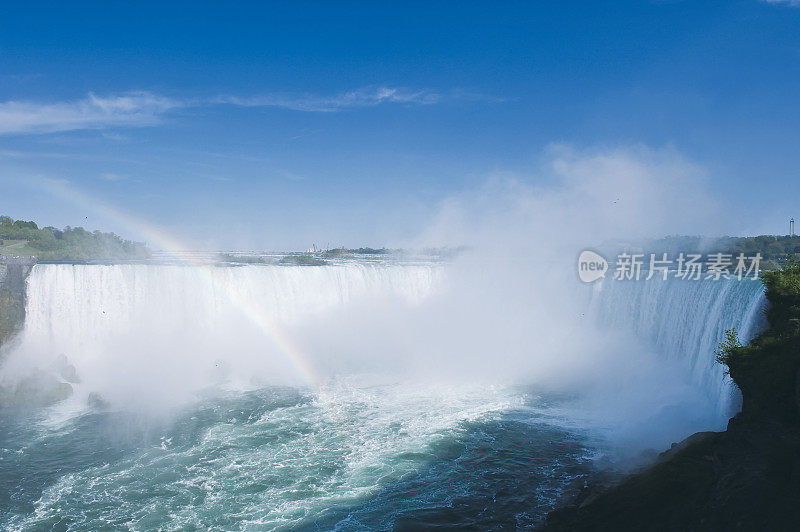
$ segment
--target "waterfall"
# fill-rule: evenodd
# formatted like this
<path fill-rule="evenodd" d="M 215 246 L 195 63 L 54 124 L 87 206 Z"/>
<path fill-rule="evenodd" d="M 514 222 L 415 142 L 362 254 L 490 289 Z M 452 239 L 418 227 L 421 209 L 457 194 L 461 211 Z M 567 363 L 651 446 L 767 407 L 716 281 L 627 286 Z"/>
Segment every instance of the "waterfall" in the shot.
<path fill-rule="evenodd" d="M 239 313 L 258 312 L 287 325 L 303 317 L 367 298 L 394 297 L 411 304 L 419 303 L 438 285 L 442 277 L 441 267 L 433 265 L 368 264 L 348 263 L 316 267 L 259 265 L 232 267 L 127 264 L 117 265 L 39 264 L 32 270 L 28 283 L 28 301 L 25 334 L 29 339 L 44 340 L 59 346 L 79 346 L 110 330 L 128 327 L 139 319 L 159 317 L 175 326 L 193 330 L 199 327 L 216 327 L 230 319 L 239 319 Z"/>
<path fill-rule="evenodd" d="M 548 297 L 524 298 L 512 304 L 505 316 L 494 316 L 508 299 L 457 298 L 470 290 L 470 285 L 445 276 L 448 268 L 440 264 L 345 262 L 316 267 L 264 265 L 234 267 L 139 264 L 104 265 L 38 264 L 28 278 L 26 320 L 12 363 L 51 367 L 56 356 L 74 366 L 87 390 L 101 389 L 107 395 L 118 391 L 119 383 L 131 384 L 131 390 L 167 388 L 197 390 L 211 382 L 237 380 L 296 384 L 289 374 L 309 382 L 311 369 L 331 375 L 343 372 L 408 367 L 413 356 L 417 365 L 430 368 L 437 356 L 447 372 L 475 365 L 477 374 L 496 366 L 533 365 L 537 371 L 545 366 L 542 358 L 530 359 L 530 347 L 516 345 L 520 325 L 527 330 L 538 317 L 556 319 L 558 323 L 543 322 L 537 331 L 548 350 L 563 347 L 555 336 L 574 329 L 557 328 L 567 315 L 547 311 Z M 735 327 L 742 341 L 749 341 L 763 326 L 764 286 L 754 280 L 688 281 L 680 280 L 628 282 L 607 280 L 594 286 L 589 304 L 601 331 L 615 331 L 650 346 L 657 357 L 684 368 L 723 423 L 737 407 L 737 391 L 713 356 L 727 328 Z M 509 360 L 495 359 L 492 349 L 503 349 Z M 446 294 L 433 305 L 426 304 L 432 294 Z M 558 352 L 541 356 L 559 359 Z M 535 292 L 533 284 L 523 290 Z"/>
<path fill-rule="evenodd" d="M 765 301 L 763 285 L 757 280 L 705 280 L 691 281 L 675 279 L 632 282 L 606 280 L 595 286 L 592 302 L 593 309 L 603 326 L 629 331 L 650 344 L 660 357 L 677 361 L 688 369 L 694 382 L 708 393 L 709 399 L 716 405 L 717 415 L 726 420 L 738 407 L 740 398 L 738 392 L 722 366 L 715 361 L 714 352 L 722 340 L 727 329 L 736 328 L 740 339 L 744 344 L 755 336 L 765 327 L 764 307 Z"/>
<path fill-rule="evenodd" d="M 220 382 L 242 385 L 277 384 L 313 384 L 325 375 L 314 374 L 322 368 L 335 372 L 344 366 L 329 353 L 309 353 L 299 345 L 309 336 L 322 343 L 327 332 L 318 330 L 340 313 L 379 302 L 391 307 L 413 308 L 440 287 L 444 278 L 440 264 L 340 263 L 316 267 L 269 265 L 250 265 L 238 267 L 131 264 L 107 265 L 37 264 L 28 277 L 25 325 L 1 377 L 29 372 L 34 367 L 68 376 L 74 390 L 85 397 L 93 391 L 122 402 L 139 399 L 142 391 L 168 402 L 177 393 L 182 401 L 193 392 Z"/>

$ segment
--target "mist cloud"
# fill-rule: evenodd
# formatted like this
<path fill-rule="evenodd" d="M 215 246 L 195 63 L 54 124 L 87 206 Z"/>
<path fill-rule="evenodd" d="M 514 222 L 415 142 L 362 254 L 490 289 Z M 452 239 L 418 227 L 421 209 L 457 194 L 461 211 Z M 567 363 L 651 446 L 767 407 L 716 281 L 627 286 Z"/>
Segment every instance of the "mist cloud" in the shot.
<path fill-rule="evenodd" d="M 468 245 L 495 250 L 513 250 L 514 254 L 527 256 L 537 253 L 548 255 L 599 244 L 606 239 L 620 240 L 664 236 L 668 234 L 719 234 L 723 228 L 719 196 L 708 189 L 708 172 L 673 149 L 631 146 L 608 149 L 579 149 L 562 145 L 552 145 L 546 151 L 539 169 L 530 175 L 500 174 L 489 176 L 481 187 L 456 194 L 444 200 L 429 227 L 410 243 L 416 246 Z"/>

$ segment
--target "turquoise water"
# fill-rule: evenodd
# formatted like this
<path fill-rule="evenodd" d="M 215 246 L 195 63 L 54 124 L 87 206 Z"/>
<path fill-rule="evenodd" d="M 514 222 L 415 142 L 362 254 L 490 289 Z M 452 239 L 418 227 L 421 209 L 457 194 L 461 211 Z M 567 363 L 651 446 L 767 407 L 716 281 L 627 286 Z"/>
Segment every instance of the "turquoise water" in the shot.
<path fill-rule="evenodd" d="M 13 529 L 94 530 L 108 528 L 143 530 L 154 529 L 278 530 L 283 529 L 359 530 L 429 526 L 475 526 L 483 529 L 532 526 L 539 522 L 571 482 L 592 472 L 592 448 L 585 434 L 565 426 L 557 413 L 558 402 L 512 390 L 404 388 L 396 385 L 364 389 L 341 384 L 328 390 L 327 403 L 321 403 L 314 395 L 290 388 L 270 388 L 209 398 L 164 420 L 117 412 L 91 410 L 70 415 L 53 408 L 23 415 L 5 413 L 0 421 L 0 526 Z"/>

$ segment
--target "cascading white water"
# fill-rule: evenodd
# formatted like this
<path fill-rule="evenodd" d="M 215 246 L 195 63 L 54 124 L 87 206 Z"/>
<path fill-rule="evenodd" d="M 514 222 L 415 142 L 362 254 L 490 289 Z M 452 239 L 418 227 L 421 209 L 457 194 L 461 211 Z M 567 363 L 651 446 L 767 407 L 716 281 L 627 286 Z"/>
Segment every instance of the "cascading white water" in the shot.
<path fill-rule="evenodd" d="M 678 361 L 688 369 L 694 382 L 708 394 L 709 400 L 715 404 L 718 419 L 725 421 L 738 407 L 739 395 L 723 367 L 715 361 L 714 352 L 722 340 L 727 329 L 736 328 L 741 341 L 746 342 L 753 338 L 765 325 L 764 309 L 765 301 L 763 285 L 758 280 L 706 280 L 690 281 L 678 279 L 661 280 L 656 278 L 648 281 L 630 282 L 607 279 L 595 286 L 592 302 L 593 311 L 604 326 L 632 332 L 653 346 L 659 356 Z"/>
<path fill-rule="evenodd" d="M 462 304 L 415 310 L 430 294 L 445 292 L 445 267 L 440 264 L 364 263 L 351 262 L 317 267 L 252 265 L 239 267 L 164 265 L 90 265 L 38 264 L 29 275 L 26 323 L 13 364 L 40 362 L 43 367 L 62 354 L 75 366 L 86 393 L 97 390 L 112 397 L 132 380 L 139 383 L 118 399 L 126 402 L 145 388 L 165 401 L 164 389 L 194 391 L 210 383 L 235 382 L 248 384 L 297 382 L 298 357 L 310 358 L 305 363 L 331 376 L 347 366 L 338 358 L 353 347 L 352 339 L 397 317 L 389 310 L 399 306 L 421 316 L 390 331 L 389 343 L 379 344 L 382 352 L 418 333 L 422 325 L 434 318 L 439 321 L 418 341 L 436 343 L 434 351 L 453 363 L 468 349 L 472 338 L 499 344 L 499 339 L 513 337 L 513 331 L 491 328 L 496 319 L 484 319 L 497 305 L 492 303 L 454 328 L 446 326 L 447 313 L 457 307 L 463 321 Z M 724 422 L 736 406 L 734 388 L 712 355 L 727 328 L 736 327 L 743 341 L 752 338 L 763 320 L 763 288 L 758 281 L 660 281 L 625 282 L 609 280 L 594 286 L 590 306 L 602 329 L 627 332 L 650 344 L 659 357 L 685 368 L 716 410 L 719 422 Z M 366 350 L 375 368 L 395 362 L 398 368 L 425 346 L 408 344 L 392 358 L 375 352 L 375 340 Z M 312 353 L 298 353 L 279 336 L 282 329 L 306 345 Z M 442 353 L 448 345 L 435 335 L 463 334 L 456 353 Z M 345 345 L 337 351 L 329 339 L 344 325 Z M 386 304 L 364 312 L 344 315 L 355 307 L 379 301 Z M 352 364 L 359 371 L 366 368 L 363 358 Z M 486 331 L 464 330 L 484 323 Z M 531 299 L 523 305 L 540 305 L 543 301 Z M 513 364 L 525 364 L 525 353 Z M 541 358 L 532 363 L 537 370 L 542 364 Z"/>
<path fill-rule="evenodd" d="M 409 303 L 418 303 L 430 293 L 442 279 L 441 267 L 434 265 L 397 265 L 348 263 L 321 267 L 257 266 L 230 267 L 159 265 L 85 265 L 51 264 L 37 265 L 30 274 L 25 335 L 30 339 L 45 340 L 64 349 L 83 346 L 109 330 L 131 326 L 139 318 L 156 316 L 174 326 L 196 327 L 218 327 L 220 320 L 241 319 L 240 313 L 258 312 L 286 325 L 302 317 L 366 298 L 395 297 Z"/>
<path fill-rule="evenodd" d="M 26 325 L 9 365 L 51 367 L 55 358 L 65 359 L 76 368 L 80 382 L 73 387 L 86 393 L 97 391 L 112 398 L 127 386 L 131 387 L 118 401 L 138 400 L 144 391 L 168 402 L 168 390 L 185 394 L 216 382 L 309 384 L 309 368 L 326 365 L 326 360 L 311 360 L 294 345 L 295 339 L 308 333 L 303 324 L 349 307 L 386 300 L 400 307 L 415 306 L 443 283 L 442 267 L 435 264 L 380 264 L 344 263 L 315 267 L 254 265 L 235 267 L 130 264 L 124 265 L 37 264 L 28 278 Z"/>

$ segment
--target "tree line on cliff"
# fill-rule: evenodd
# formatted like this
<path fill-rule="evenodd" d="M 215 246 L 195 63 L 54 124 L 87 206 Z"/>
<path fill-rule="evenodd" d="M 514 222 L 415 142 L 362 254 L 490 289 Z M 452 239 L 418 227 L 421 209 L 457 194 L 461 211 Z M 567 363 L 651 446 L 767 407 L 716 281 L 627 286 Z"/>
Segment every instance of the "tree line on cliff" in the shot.
<path fill-rule="evenodd" d="M 145 244 L 123 239 L 115 234 L 96 231 L 89 231 L 81 227 L 67 227 L 60 229 L 51 226 L 40 228 L 32 221 L 15 220 L 7 216 L 0 216 L 0 245 L 9 241 L 19 241 L 27 243 L 22 254 L 31 254 L 40 260 L 47 260 L 138 259 L 150 257 L 150 253 Z M 14 254 L 16 248 L 6 245 L 6 254 Z"/>

